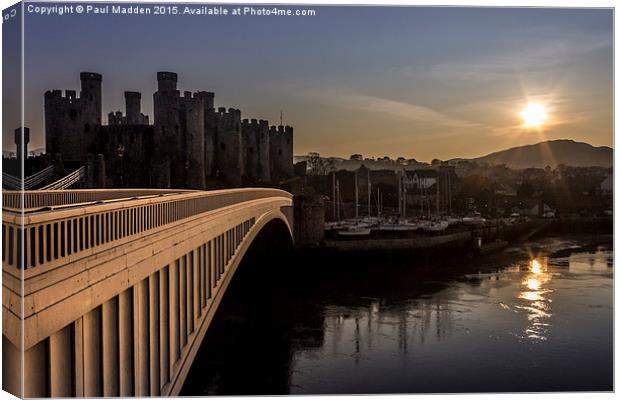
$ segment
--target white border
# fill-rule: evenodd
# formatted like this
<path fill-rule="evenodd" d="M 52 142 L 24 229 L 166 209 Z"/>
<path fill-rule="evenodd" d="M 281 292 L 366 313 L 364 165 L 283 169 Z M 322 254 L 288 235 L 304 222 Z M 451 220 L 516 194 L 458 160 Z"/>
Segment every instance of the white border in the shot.
<path fill-rule="evenodd" d="M 502 0 L 477 0 L 457 1 L 451 0 L 433 1 L 403 0 L 378 1 L 358 0 L 313 0 L 309 1 L 289 0 L 270 0 L 266 1 L 254 0 L 236 1 L 232 0 L 208 1 L 190 1 L 171 0 L 159 2 L 153 1 L 135 0 L 126 3 L 204 3 L 223 4 L 227 3 L 248 4 L 302 4 L 321 5 L 375 5 L 379 6 L 400 5 L 429 6 L 510 7 L 548 7 L 571 8 L 615 8 L 615 3 L 610 0 L 561 0 L 524 0 L 520 1 Z M 397 398 L 421 400 L 439 400 L 461 398 L 472 398 L 489 400 L 498 398 L 508 400 L 536 398 L 551 399 L 594 399 L 594 400 L 611 398 L 615 394 L 599 393 L 573 393 L 531 394 L 483 394 L 461 395 L 382 395 L 372 396 L 372 398 L 381 399 Z M 618 319 L 615 312 L 618 308 L 618 300 L 615 294 L 615 278 L 614 280 L 614 331 L 616 340 L 618 336 Z M 618 43 L 618 30 L 614 29 L 614 78 L 617 72 L 618 61 L 615 44 Z M 619 218 L 616 217 L 616 211 L 620 210 L 618 206 L 620 202 L 614 189 L 614 232 L 618 226 Z M 614 149 L 616 134 L 618 130 L 618 121 L 615 117 L 618 111 L 618 104 L 614 101 Z M 16 1 L 6 0 L 0 0 L 0 8 L 4 10 L 16 3 Z M 0 391 L 0 400 L 9 399 L 15 399 L 15 397 L 3 391 Z M 620 177 L 614 172 L 614 188 L 620 187 Z M 338 396 L 338 399 L 347 400 L 359 398 L 361 396 Z M 618 380 L 619 373 L 618 369 L 614 368 L 614 385 Z M 618 82 L 614 79 L 614 100 L 618 90 Z M 276 399 L 281 398 L 274 396 L 262 396 L 261 399 Z M 309 399 L 320 399 L 322 396 L 302 396 Z M 226 397 L 227 400 L 243 399 L 248 397 Z M 614 240 L 614 249 L 618 246 L 619 240 L 615 235 Z M 614 166 L 618 161 L 618 154 L 614 151 Z M 614 339 L 614 366 L 615 366 L 616 343 Z M 614 9 L 614 27 L 616 26 L 617 16 Z M 0 111 L 3 104 L 0 96 Z M 0 29 L 0 44 L 2 39 L 2 34 Z M 2 67 L 0 62 L 0 77 L 2 72 Z M 2 87 L 0 82 L 0 92 Z"/>

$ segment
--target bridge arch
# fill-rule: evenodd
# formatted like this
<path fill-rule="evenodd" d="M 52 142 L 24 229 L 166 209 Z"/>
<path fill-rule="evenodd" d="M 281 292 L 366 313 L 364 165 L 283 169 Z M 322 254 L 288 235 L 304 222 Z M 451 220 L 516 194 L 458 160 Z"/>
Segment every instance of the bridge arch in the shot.
<path fill-rule="evenodd" d="M 268 228 L 276 223 L 283 225 L 293 243 L 293 229 L 289 219 L 281 209 L 267 211 L 255 222 L 235 257 L 228 268 L 227 273 L 221 284 L 221 288 L 215 297 L 198 335 L 192 343 L 190 353 L 183 362 L 178 375 L 171 385 L 169 395 L 177 396 L 180 392 L 198 351 L 203 341 L 209 325 L 213 319 L 231 281 L 241 262 L 248 251 L 254 243 L 255 239 L 265 232 Z"/>
<path fill-rule="evenodd" d="M 23 361 L 25 383 L 9 373 L 3 377 L 5 389 L 17 395 L 32 396 L 137 396 L 178 394 L 202 340 L 236 269 L 257 236 L 276 220 L 292 238 L 292 195 L 277 189 L 236 189 L 206 192 L 196 191 L 56 191 L 27 193 L 18 203 L 34 205 L 23 213 L 9 208 L 3 209 L 3 254 L 14 255 L 3 258 L 3 292 L 5 371 L 18 370 Z M 5 204 L 11 204 L 12 193 L 4 192 Z"/>

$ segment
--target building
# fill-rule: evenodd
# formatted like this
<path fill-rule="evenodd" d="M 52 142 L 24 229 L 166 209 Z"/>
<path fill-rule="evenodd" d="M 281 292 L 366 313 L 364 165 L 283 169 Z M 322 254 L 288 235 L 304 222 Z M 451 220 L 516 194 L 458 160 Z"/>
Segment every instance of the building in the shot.
<path fill-rule="evenodd" d="M 289 126 L 270 126 L 267 120 L 241 119 L 241 110 L 214 106 L 214 93 L 203 91 L 181 93 L 177 88 L 177 74 L 172 72 L 157 72 L 157 90 L 153 96 L 153 124 L 141 110 L 141 92 L 125 92 L 125 115 L 120 111 L 108 112 L 108 125 L 102 123 L 102 104 L 101 100 L 102 74 L 83 71 L 80 75 L 81 87 L 79 98 L 74 90 L 53 90 L 45 93 L 46 151 L 68 164 L 83 165 L 91 154 L 99 154 L 105 161 L 105 185 L 116 187 L 143 187 L 204 189 L 216 187 L 262 184 L 277 184 L 293 176 L 293 128 Z"/>
<path fill-rule="evenodd" d="M 426 191 L 432 187 L 437 181 L 437 171 L 430 169 L 418 169 L 412 171 L 408 170 L 404 172 L 403 181 L 403 187 L 408 191 L 415 192 L 422 192 Z"/>
<path fill-rule="evenodd" d="M 606 176 L 606 178 L 601 182 L 600 186 L 600 190 L 603 195 L 612 195 L 613 193 L 613 176 L 614 175 L 610 174 Z"/>

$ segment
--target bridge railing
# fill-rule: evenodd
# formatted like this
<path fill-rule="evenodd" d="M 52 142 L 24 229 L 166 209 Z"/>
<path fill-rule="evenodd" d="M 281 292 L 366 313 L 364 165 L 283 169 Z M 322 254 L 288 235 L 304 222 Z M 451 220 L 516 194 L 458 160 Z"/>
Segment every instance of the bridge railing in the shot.
<path fill-rule="evenodd" d="M 31 210 L 26 212 L 3 210 L 2 237 L 2 254 L 3 270 L 10 272 L 20 269 L 27 269 L 58 263 L 64 263 L 84 257 L 116 245 L 137 236 L 146 234 L 182 220 L 210 211 L 248 201 L 274 197 L 284 197 L 291 199 L 291 193 L 276 189 L 231 189 L 212 191 L 195 191 L 159 196 L 82 205 L 78 203 L 70 207 L 61 207 L 50 210 Z M 127 195 L 122 191 L 109 191 L 117 197 Z M 101 199 L 106 196 L 102 191 L 97 198 Z"/>
<path fill-rule="evenodd" d="M 190 190 L 166 189 L 117 189 L 113 190 L 105 189 L 85 189 L 81 190 L 54 190 L 10 191 L 5 190 L 2 192 L 3 200 L 3 209 L 10 209 L 14 211 L 23 209 L 26 211 L 37 208 L 79 204 L 93 202 L 123 199 L 128 199 L 142 196 L 165 195 L 190 192 Z"/>
<path fill-rule="evenodd" d="M 2 172 L 3 185 L 8 188 L 15 190 L 19 190 L 22 189 L 27 190 L 39 185 L 53 176 L 54 172 L 54 165 L 50 165 L 44 169 L 30 176 L 26 177 L 22 180 L 21 178 L 13 176 L 7 173 Z"/>
<path fill-rule="evenodd" d="M 66 189 L 75 184 L 83 180 L 86 176 L 86 166 L 82 166 L 69 174 L 41 188 L 43 190 L 55 190 Z"/>

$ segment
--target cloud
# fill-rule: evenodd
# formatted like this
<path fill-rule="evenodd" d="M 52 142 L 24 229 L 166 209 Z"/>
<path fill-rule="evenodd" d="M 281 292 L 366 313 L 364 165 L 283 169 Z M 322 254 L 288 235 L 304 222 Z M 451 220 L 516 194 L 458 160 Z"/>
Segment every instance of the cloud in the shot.
<path fill-rule="evenodd" d="M 519 40 L 537 44 L 513 50 L 494 51 L 492 55 L 484 55 L 472 58 L 434 64 L 423 68 L 407 66 L 394 68 L 390 71 L 408 78 L 414 78 L 463 81 L 479 81 L 486 82 L 506 79 L 523 74 L 556 72 L 561 68 L 569 67 L 584 59 L 587 54 L 597 50 L 608 48 L 612 55 L 612 40 L 611 35 L 586 35 L 564 34 L 560 37 L 545 40 L 536 38 L 536 36 L 544 37 L 546 33 L 539 30 L 532 30 L 520 33 Z"/>
<path fill-rule="evenodd" d="M 433 125 L 450 128 L 471 128 L 480 126 L 479 123 L 463 119 L 453 117 L 428 107 L 411 103 L 393 100 L 386 98 L 363 94 L 343 89 L 334 89 L 323 92 L 310 94 L 318 101 L 326 106 L 345 108 L 345 109 L 379 113 L 396 117 L 402 119 Z"/>

